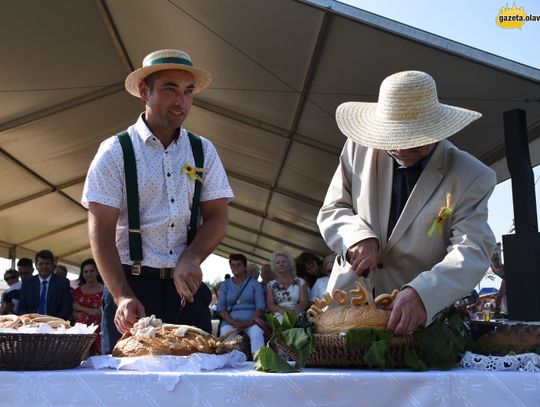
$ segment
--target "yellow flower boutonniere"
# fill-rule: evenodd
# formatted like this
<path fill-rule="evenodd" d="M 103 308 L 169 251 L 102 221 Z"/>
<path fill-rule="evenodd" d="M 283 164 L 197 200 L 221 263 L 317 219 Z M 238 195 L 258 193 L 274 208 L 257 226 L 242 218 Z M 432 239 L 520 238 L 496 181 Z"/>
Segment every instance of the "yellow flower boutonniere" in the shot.
<path fill-rule="evenodd" d="M 446 206 L 444 206 L 440 209 L 438 214 L 432 224 L 428 232 L 428 236 L 431 237 L 437 228 L 439 235 L 442 235 L 442 225 L 447 218 L 451 215 L 453 211 L 452 202 L 452 194 L 447 192 L 446 202 Z"/>
<path fill-rule="evenodd" d="M 198 181 L 202 184 L 203 180 L 202 179 L 197 173 L 198 172 L 202 172 L 206 169 L 202 168 L 199 168 L 186 163 L 183 168 L 183 174 L 187 174 L 193 181 Z"/>

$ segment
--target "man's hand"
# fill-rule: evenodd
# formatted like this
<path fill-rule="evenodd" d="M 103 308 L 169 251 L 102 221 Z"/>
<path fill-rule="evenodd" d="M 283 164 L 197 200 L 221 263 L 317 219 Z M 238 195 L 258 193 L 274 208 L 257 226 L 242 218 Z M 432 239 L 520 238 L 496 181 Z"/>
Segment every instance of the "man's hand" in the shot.
<path fill-rule="evenodd" d="M 392 310 L 389 321 L 386 328 L 388 331 L 398 335 L 411 333 L 422 324 L 425 322 L 427 317 L 424 305 L 416 290 L 411 287 L 405 287 L 397 296 L 394 301 L 388 308 Z"/>
<path fill-rule="evenodd" d="M 379 247 L 377 239 L 373 238 L 368 238 L 357 243 L 349 248 L 347 252 L 347 260 L 351 265 L 353 270 L 358 276 L 362 276 L 367 271 L 376 267 L 378 260 Z"/>
<path fill-rule="evenodd" d="M 199 264 L 193 261 L 182 259 L 176 265 L 174 273 L 174 282 L 176 289 L 180 296 L 182 296 L 189 302 L 194 302 L 194 296 L 202 282 L 202 271 Z"/>
<path fill-rule="evenodd" d="M 117 309 L 114 320 L 115 324 L 117 328 L 122 334 L 128 331 L 139 318 L 146 317 L 144 307 L 136 298 L 131 298 L 127 297 L 119 300 L 117 304 Z"/>

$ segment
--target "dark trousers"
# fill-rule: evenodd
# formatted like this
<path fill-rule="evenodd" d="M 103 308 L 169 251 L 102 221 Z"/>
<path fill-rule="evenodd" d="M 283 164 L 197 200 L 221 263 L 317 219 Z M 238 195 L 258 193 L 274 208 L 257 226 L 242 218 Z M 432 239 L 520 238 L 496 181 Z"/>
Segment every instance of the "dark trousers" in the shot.
<path fill-rule="evenodd" d="M 212 297 L 210 289 L 203 282 L 195 295 L 193 304 L 188 302 L 182 310 L 181 305 L 181 299 L 176 290 L 173 279 L 163 279 L 141 276 L 135 276 L 129 273 L 130 266 L 123 266 L 129 284 L 137 299 L 143 304 L 147 316 L 154 315 L 165 323 L 189 325 L 195 326 L 210 333 L 212 332 L 211 317 L 209 306 Z M 110 354 L 121 335 L 116 328 L 114 321 L 116 306 L 109 292 L 105 287 L 103 298 L 103 309 L 101 326 L 102 354 Z"/>

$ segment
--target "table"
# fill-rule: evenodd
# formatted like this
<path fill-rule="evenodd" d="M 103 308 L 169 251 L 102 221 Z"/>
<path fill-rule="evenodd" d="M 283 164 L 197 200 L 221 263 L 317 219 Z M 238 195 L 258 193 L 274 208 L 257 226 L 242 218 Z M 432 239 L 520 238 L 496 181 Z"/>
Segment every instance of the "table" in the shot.
<path fill-rule="evenodd" d="M 0 372 L 0 406 L 130 406 L 277 406 L 281 407 L 294 406 L 393 406 L 540 406 L 540 373 L 520 372 L 487 372 L 469 369 L 458 369 L 450 371 L 430 371 L 426 372 L 328 369 L 305 368 L 302 373 L 290 374 L 266 374 L 253 371 L 253 364 L 248 362 L 242 368 L 230 368 L 199 373 L 150 373 L 82 368 L 58 371 L 18 372 Z"/>

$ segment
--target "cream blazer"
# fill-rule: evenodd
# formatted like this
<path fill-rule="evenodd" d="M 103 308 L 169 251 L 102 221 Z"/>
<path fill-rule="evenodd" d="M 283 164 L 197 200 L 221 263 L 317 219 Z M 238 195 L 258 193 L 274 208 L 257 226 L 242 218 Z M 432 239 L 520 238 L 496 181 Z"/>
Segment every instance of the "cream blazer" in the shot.
<path fill-rule="evenodd" d="M 427 324 L 440 311 L 470 292 L 486 273 L 495 244 L 495 238 L 487 222 L 488 214 L 487 203 L 496 183 L 495 173 L 471 155 L 458 149 L 447 140 L 439 142 L 416 184 L 391 235 L 387 241 L 387 228 L 391 203 L 393 168 L 393 160 L 385 151 L 366 148 L 348 140 L 343 149 L 338 167 L 331 182 L 323 205 L 317 219 L 321 233 L 329 247 L 338 254 L 328 285 L 328 291 L 338 288 L 350 290 L 359 278 L 344 259 L 348 248 L 360 241 L 369 238 L 378 238 L 380 250 L 378 266 L 363 283 L 377 295 L 407 286 L 413 287 L 421 297 L 427 313 Z M 443 223 L 442 234 L 437 231 L 428 237 L 428 231 L 442 207 L 446 206 L 446 194 L 451 192 L 453 212 Z"/>

